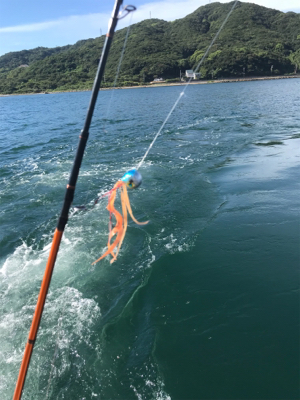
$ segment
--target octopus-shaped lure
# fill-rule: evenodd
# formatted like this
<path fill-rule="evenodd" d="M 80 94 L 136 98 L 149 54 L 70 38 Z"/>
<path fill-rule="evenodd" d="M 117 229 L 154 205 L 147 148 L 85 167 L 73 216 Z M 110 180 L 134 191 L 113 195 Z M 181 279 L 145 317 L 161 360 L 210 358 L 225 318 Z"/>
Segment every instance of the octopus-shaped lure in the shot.
<path fill-rule="evenodd" d="M 107 251 L 98 259 L 91 264 L 95 264 L 110 254 L 112 257 L 110 263 L 112 263 L 116 260 L 125 236 L 128 224 L 128 218 L 127 211 L 135 223 L 139 225 L 145 225 L 150 221 L 142 222 L 138 222 L 133 215 L 127 191 L 127 188 L 131 189 L 136 188 L 142 183 L 142 179 L 141 174 L 136 170 L 134 169 L 127 172 L 115 185 L 107 194 L 109 196 L 107 208 L 110 214 L 109 228 L 108 247 Z M 118 188 L 120 192 L 122 210 L 122 214 L 115 209 L 114 204 Z M 114 215 L 116 222 L 115 226 L 112 228 L 112 215 Z M 111 239 L 116 236 L 113 242 L 111 244 Z"/>

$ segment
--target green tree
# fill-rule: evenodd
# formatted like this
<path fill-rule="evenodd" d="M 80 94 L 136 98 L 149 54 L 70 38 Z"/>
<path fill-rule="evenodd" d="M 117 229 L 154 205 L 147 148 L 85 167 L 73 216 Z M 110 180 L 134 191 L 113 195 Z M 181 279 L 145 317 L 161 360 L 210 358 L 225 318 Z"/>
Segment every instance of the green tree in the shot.
<path fill-rule="evenodd" d="M 299 49 L 290 54 L 289 58 L 292 63 L 294 67 L 294 72 L 296 75 L 298 68 L 300 68 L 300 49 Z"/>

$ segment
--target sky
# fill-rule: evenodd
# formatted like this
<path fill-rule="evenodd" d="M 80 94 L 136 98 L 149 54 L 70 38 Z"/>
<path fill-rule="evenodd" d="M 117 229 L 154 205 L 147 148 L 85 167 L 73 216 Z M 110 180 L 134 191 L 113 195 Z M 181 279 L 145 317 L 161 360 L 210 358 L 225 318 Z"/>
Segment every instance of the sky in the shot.
<path fill-rule="evenodd" d="M 75 43 L 79 40 L 93 38 L 106 33 L 109 20 L 115 0 L 0 0 L 0 56 L 8 52 L 32 49 L 39 46 L 50 47 L 62 46 Z M 213 1 L 211 0 L 124 0 L 123 4 L 131 4 L 137 7 L 136 11 L 120 21 L 117 29 L 123 28 L 130 23 L 134 24 L 150 17 L 170 21 L 184 17 L 194 11 L 199 7 Z M 291 11 L 300 13 L 300 0 L 256 0 L 252 3 L 286 12 Z M 223 4 L 229 0 L 218 0 Z"/>

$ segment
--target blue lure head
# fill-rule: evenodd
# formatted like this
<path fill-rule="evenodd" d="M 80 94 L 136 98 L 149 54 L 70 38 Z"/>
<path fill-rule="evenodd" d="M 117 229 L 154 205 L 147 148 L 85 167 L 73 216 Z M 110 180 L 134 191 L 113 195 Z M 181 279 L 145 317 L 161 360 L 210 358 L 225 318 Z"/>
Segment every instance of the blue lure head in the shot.
<path fill-rule="evenodd" d="M 123 177 L 120 179 L 126 184 L 127 188 L 132 189 L 136 188 L 140 186 L 142 182 L 142 177 L 140 173 L 136 169 L 132 169 L 125 173 Z"/>

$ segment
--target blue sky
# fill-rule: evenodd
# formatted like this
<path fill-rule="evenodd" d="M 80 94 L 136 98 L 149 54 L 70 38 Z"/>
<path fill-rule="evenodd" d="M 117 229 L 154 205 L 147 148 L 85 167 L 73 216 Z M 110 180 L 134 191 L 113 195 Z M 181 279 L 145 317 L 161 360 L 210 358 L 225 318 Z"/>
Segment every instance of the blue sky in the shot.
<path fill-rule="evenodd" d="M 77 41 L 83 39 L 94 38 L 102 34 L 106 33 L 108 21 L 114 4 L 114 0 L 29 0 L 0 0 L 0 55 L 13 51 L 19 51 L 25 49 L 31 49 L 39 46 L 50 47 L 63 46 L 69 44 L 73 44 Z M 152 18 L 160 18 L 169 21 L 183 17 L 192 12 L 199 7 L 209 2 L 209 0 L 124 0 L 124 4 L 134 4 L 138 10 L 133 14 L 131 23 L 136 23 L 150 17 L 150 12 Z M 256 4 L 284 11 L 300 12 L 300 0 L 254 0 Z M 126 27 L 132 18 L 128 17 L 119 22 L 118 28 Z M 224 4 L 227 0 L 218 0 Z"/>

